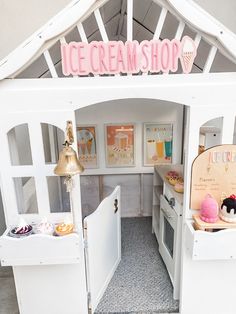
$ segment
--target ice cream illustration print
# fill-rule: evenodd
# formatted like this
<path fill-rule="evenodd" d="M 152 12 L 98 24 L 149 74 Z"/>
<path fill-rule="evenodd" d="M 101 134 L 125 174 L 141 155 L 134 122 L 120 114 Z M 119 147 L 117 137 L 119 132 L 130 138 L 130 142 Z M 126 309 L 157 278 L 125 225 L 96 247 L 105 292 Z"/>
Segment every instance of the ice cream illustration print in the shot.
<path fill-rule="evenodd" d="M 195 60 L 196 54 L 196 47 L 194 42 L 190 37 L 186 36 L 184 36 L 182 40 L 182 46 L 180 58 L 181 63 L 183 70 L 184 73 L 187 74 L 191 72 L 194 60 Z"/>
<path fill-rule="evenodd" d="M 149 123 L 145 123 L 144 126 L 144 166 L 151 166 L 157 164 L 167 164 L 172 162 L 172 146 L 173 132 L 173 128 L 172 124 Z"/>
<path fill-rule="evenodd" d="M 95 168 L 98 166 L 97 155 L 96 130 L 96 126 L 80 126 L 78 127 L 77 128 L 77 141 L 79 160 L 83 165 L 86 168 Z"/>
<path fill-rule="evenodd" d="M 105 125 L 106 143 L 106 163 L 107 167 L 125 167 L 134 166 L 134 124 L 113 124 L 111 125 Z"/>

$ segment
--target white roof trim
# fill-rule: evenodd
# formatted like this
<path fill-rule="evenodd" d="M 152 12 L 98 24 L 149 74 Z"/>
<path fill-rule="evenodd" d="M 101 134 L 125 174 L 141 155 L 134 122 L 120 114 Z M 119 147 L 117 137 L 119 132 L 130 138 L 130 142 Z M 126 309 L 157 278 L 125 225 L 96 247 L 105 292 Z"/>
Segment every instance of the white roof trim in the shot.
<path fill-rule="evenodd" d="M 181 16 L 191 25 L 195 28 L 207 34 L 216 38 L 228 52 L 232 55 L 235 60 L 236 58 L 236 35 L 227 28 L 216 19 L 208 13 L 193 1 L 191 0 L 167 0 L 170 5 L 174 8 L 177 13 Z"/>
<path fill-rule="evenodd" d="M 0 80 L 14 77 L 22 71 L 33 61 L 49 46 L 60 37 L 61 37 L 77 24 L 88 16 L 97 8 L 101 6 L 109 0 L 74 0 L 64 9 L 60 12 L 45 25 L 21 45 L 0 62 Z M 166 7 L 172 8 L 172 12 L 180 19 L 183 18 L 187 23 L 192 25 L 194 29 L 199 30 L 214 37 L 218 41 L 219 41 L 236 63 L 236 35 L 234 34 L 195 3 L 191 0 L 153 0 Z"/>
<path fill-rule="evenodd" d="M 0 63 L 0 80 L 14 76 L 25 68 L 42 53 L 44 49 L 44 45 L 53 39 L 61 35 L 69 30 L 79 22 L 77 21 L 89 12 L 96 2 L 95 8 L 101 3 L 108 1 L 106 0 L 99 1 L 95 0 L 73 0 L 67 7 L 61 11 L 40 29 L 24 42 L 5 58 Z"/>

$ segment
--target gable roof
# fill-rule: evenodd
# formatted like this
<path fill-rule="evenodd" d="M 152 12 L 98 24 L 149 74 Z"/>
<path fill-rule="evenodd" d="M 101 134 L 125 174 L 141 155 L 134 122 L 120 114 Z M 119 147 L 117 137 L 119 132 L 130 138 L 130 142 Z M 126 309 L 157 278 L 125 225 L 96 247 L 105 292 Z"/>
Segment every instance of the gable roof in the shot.
<path fill-rule="evenodd" d="M 74 0 L 40 29 L 36 32 L 5 58 L 0 63 L 0 79 L 9 78 L 13 78 L 23 71 L 38 58 L 42 55 L 47 53 L 48 49 L 54 45 L 57 41 L 62 39 L 73 30 L 75 26 L 80 25 L 90 16 L 100 8 L 111 2 L 112 7 L 116 1 L 115 6 L 120 5 L 118 26 L 121 26 L 120 19 L 126 14 L 125 1 L 123 0 Z M 165 10 L 175 16 L 178 22 L 186 24 L 211 46 L 215 47 L 229 60 L 236 64 L 236 36 L 224 26 L 191 0 L 134 0 L 135 5 L 143 6 L 145 3 L 149 5 L 153 3 L 157 4 L 160 8 Z M 126 0 L 129 2 L 133 3 L 133 0 Z M 161 18 L 161 11 L 159 18 Z"/>

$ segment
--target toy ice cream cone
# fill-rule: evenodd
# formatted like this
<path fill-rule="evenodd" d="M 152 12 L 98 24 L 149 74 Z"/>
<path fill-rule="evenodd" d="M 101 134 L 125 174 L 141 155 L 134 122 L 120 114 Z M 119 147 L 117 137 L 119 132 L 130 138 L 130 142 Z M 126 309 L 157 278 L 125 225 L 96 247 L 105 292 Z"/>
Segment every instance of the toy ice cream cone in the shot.
<path fill-rule="evenodd" d="M 81 150 L 83 155 L 85 155 L 86 149 L 86 144 L 84 139 L 83 137 L 79 143 L 79 146 Z"/>
<path fill-rule="evenodd" d="M 194 60 L 196 56 L 196 47 L 194 42 L 190 37 L 186 36 L 185 36 L 182 41 L 182 50 L 181 54 L 180 59 L 184 73 L 190 73 L 193 65 Z"/>
<path fill-rule="evenodd" d="M 91 154 L 92 144 L 93 139 L 92 138 L 88 140 L 86 144 L 87 149 L 89 156 Z"/>

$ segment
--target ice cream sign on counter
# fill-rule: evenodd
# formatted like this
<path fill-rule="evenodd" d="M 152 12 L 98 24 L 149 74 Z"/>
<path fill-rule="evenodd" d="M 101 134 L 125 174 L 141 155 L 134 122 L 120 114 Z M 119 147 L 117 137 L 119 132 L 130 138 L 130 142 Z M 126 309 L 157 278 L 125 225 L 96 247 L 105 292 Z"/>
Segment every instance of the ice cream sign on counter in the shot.
<path fill-rule="evenodd" d="M 202 200 L 209 194 L 221 205 L 223 199 L 230 195 L 235 194 L 236 190 L 236 145 L 230 145 L 225 145 L 217 146 L 210 148 L 199 155 L 194 161 L 192 167 L 191 194 L 191 199 L 190 203 L 191 209 L 200 209 Z"/>
<path fill-rule="evenodd" d="M 76 42 L 61 45 L 62 65 L 63 74 L 66 76 L 71 75 L 87 75 L 91 73 L 96 75 L 100 74 L 137 73 L 140 71 L 144 73 L 150 72 L 155 73 L 162 72 L 166 73 L 170 72 L 176 72 L 180 61 L 183 73 L 190 73 L 196 56 L 196 47 L 194 42 L 189 36 L 184 36 L 181 41 L 175 39 L 171 40 L 167 39 L 161 40 L 153 40 L 149 41 L 145 40 L 140 43 L 136 41 L 128 41 L 124 43 L 121 41 L 111 41 L 107 42 L 99 41 L 94 41 L 90 43 Z"/>

